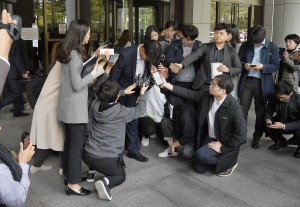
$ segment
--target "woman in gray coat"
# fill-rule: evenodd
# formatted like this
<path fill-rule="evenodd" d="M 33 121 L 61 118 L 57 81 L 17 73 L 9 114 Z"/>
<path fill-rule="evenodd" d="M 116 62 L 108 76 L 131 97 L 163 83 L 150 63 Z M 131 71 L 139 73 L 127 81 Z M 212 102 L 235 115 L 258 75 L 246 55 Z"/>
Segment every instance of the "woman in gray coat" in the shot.
<path fill-rule="evenodd" d="M 90 36 L 90 28 L 88 23 L 84 20 L 73 20 L 70 24 L 68 32 L 58 51 L 58 60 L 61 64 L 60 77 L 60 85 L 58 98 L 57 115 L 58 120 L 63 122 L 65 125 L 65 137 L 63 157 L 63 170 L 67 184 L 66 193 L 68 195 L 87 195 L 92 192 L 86 189 L 85 189 L 78 184 L 82 181 L 82 173 L 81 164 L 83 144 L 83 138 L 85 126 L 88 121 L 88 84 L 93 83 L 94 79 L 104 72 L 102 67 L 97 64 L 90 74 L 88 74 L 82 78 L 81 75 L 82 68 L 86 53 L 84 48 L 84 44 L 87 44 Z"/>

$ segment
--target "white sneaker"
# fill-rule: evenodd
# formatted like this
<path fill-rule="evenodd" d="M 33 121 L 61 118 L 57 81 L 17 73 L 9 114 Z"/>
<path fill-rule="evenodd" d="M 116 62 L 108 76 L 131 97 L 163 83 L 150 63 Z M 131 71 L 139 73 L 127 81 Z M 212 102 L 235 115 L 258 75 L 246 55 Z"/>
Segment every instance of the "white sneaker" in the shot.
<path fill-rule="evenodd" d="M 143 135 L 141 143 L 143 147 L 144 146 L 148 146 L 149 144 L 149 138 L 145 138 Z"/>
<path fill-rule="evenodd" d="M 30 172 L 33 173 L 35 173 L 39 171 L 46 171 L 51 169 L 53 167 L 51 166 L 42 165 L 41 167 L 34 167 L 33 164 L 30 168 Z"/>
<path fill-rule="evenodd" d="M 170 149 L 171 148 L 168 148 L 162 152 L 158 154 L 158 157 L 167 157 L 172 156 L 176 156 L 179 154 L 173 155 L 171 154 Z"/>
<path fill-rule="evenodd" d="M 154 134 L 149 137 L 150 138 L 156 138 L 157 136 L 155 132 Z"/>

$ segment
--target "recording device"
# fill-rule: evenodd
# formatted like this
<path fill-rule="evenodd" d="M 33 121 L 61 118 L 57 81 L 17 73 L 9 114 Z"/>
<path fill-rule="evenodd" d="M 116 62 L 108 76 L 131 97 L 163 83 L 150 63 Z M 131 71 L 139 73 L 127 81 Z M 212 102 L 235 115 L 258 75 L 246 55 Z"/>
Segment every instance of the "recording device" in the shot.
<path fill-rule="evenodd" d="M 256 64 L 250 64 L 250 67 L 256 67 Z"/>
<path fill-rule="evenodd" d="M 26 132 L 24 131 L 21 136 L 21 142 L 23 143 L 23 147 L 24 151 L 29 145 L 30 141 L 30 135 Z"/>
<path fill-rule="evenodd" d="M 103 43 L 101 42 L 100 41 L 99 46 L 107 45 L 105 46 L 109 47 L 113 44 L 107 40 L 106 39 Z"/>
<path fill-rule="evenodd" d="M 108 52 L 108 55 L 114 55 L 114 49 L 110 48 L 101 48 L 100 51 L 100 55 L 106 54 L 104 53 L 107 52 Z"/>
<path fill-rule="evenodd" d="M 116 53 L 112 56 L 111 56 L 109 60 L 108 61 L 109 63 L 113 63 L 120 54 Z"/>
<path fill-rule="evenodd" d="M 153 73 L 152 74 L 152 75 L 155 81 L 158 86 L 164 83 L 163 82 L 163 81 L 158 71 L 157 71 Z"/>
<path fill-rule="evenodd" d="M 287 50 L 284 48 L 279 48 L 279 53 L 282 54 Z"/>
<path fill-rule="evenodd" d="M 144 82 L 146 87 L 147 86 L 148 86 L 150 82 L 150 76 L 148 76 L 144 74 L 142 75 L 140 74 L 136 76 L 135 81 L 136 85 L 140 87 L 143 87 Z"/>
<path fill-rule="evenodd" d="M 169 68 L 176 73 L 178 73 L 180 69 L 178 66 L 173 63 L 170 63 Z"/>
<path fill-rule="evenodd" d="M 20 16 L 16 15 L 12 15 L 12 20 L 16 20 L 17 24 L 16 25 L 12 23 L 4 24 L 2 22 L 2 15 L 0 12 L 0 28 L 6 29 L 8 33 L 11 37 L 15 41 L 19 39 L 21 35 L 20 33 L 22 29 L 22 18 Z"/>

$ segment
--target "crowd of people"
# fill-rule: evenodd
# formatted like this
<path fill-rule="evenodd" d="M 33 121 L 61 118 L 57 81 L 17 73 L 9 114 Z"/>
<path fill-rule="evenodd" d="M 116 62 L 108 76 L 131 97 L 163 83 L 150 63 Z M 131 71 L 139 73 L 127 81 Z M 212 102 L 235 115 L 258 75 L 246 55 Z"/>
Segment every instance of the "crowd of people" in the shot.
<path fill-rule="evenodd" d="M 126 180 L 125 163 L 123 159 L 126 149 L 127 157 L 145 163 L 149 159 L 140 153 L 141 145 L 146 148 L 150 143 L 150 138 L 158 137 L 166 149 L 157 155 L 162 158 L 181 155 L 195 160 L 194 170 L 199 173 L 204 173 L 214 168 L 216 175 L 222 177 L 231 175 L 237 166 L 240 147 L 247 139 L 247 117 L 253 98 L 255 106 L 255 130 L 253 134 L 252 148 L 256 149 L 260 147 L 260 140 L 264 133 L 275 142 L 268 149 L 277 150 L 288 145 L 298 145 L 293 157 L 300 158 L 300 97 L 298 93 L 298 75 L 300 56 L 297 47 L 300 42 L 299 35 L 292 34 L 285 37 L 287 50 L 279 50 L 276 44 L 267 39 L 265 29 L 259 25 L 252 27 L 247 33 L 248 41 L 240 43 L 238 27 L 233 24 L 217 23 L 214 29 L 214 42 L 204 43 L 197 40 L 199 31 L 194 25 L 177 24 L 174 20 L 167 22 L 163 30 L 150 25 L 146 30 L 143 44 L 131 46 L 129 30 L 124 31 L 113 47 L 120 53 L 115 61 L 108 61 L 109 55 L 97 61 L 91 70 L 82 72 L 84 63 L 87 59 L 84 45 L 89 43 L 90 27 L 86 20 L 73 20 L 70 25 L 66 37 L 53 51 L 54 65 L 45 83 L 35 107 L 31 129 L 31 141 L 29 149 L 19 151 L 34 154 L 32 144 L 36 145 L 38 152 L 34 162 L 30 169 L 31 173 L 49 170 L 51 166 L 41 165 L 53 150 L 61 152 L 61 168 L 59 173 L 65 177 L 66 195 L 77 195 L 82 196 L 91 194 L 90 190 L 81 187 L 81 181 L 94 182 L 100 199 L 112 200 L 110 189 L 121 184 Z M 86 178 L 82 177 L 81 159 L 89 168 Z M 10 205 L 4 198 L 5 192 L 0 186 L 0 203 Z M 105 176 L 95 182 L 97 172 Z M 6 166 L 0 156 L 0 170 Z M 292 139 L 286 140 L 284 134 L 293 134 Z M 0 56 L 7 60 L 7 55 L 0 52 Z M 214 62 L 219 65 L 214 72 Z M 41 107 L 44 103 L 48 103 L 47 108 Z M 99 48 L 93 54 L 99 54 Z M 29 170 L 23 169 L 25 175 Z M 276 72 L 277 78 L 273 80 Z"/>

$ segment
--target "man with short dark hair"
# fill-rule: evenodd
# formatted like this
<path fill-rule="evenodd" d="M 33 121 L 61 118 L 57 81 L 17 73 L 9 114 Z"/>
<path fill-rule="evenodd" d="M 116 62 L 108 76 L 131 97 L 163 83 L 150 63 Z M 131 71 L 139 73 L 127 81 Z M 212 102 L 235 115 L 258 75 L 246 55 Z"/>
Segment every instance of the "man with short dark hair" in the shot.
<path fill-rule="evenodd" d="M 267 127 L 266 131 L 269 136 L 275 143 L 268 148 L 271 150 L 277 150 L 287 145 L 286 139 L 282 134 L 293 134 L 298 144 L 298 147 L 294 153 L 294 157 L 300 158 L 300 95 L 294 92 L 292 84 L 287 81 L 279 81 L 275 86 L 275 93 L 271 93 L 266 109 L 265 107 L 264 116 L 265 122 Z"/>
<path fill-rule="evenodd" d="M 116 64 L 111 70 L 110 75 L 110 79 L 119 83 L 120 86 L 120 90 L 124 89 L 131 85 L 135 83 L 135 78 L 144 75 L 149 76 L 149 67 L 152 65 L 156 65 L 159 63 L 162 51 L 161 44 L 157 41 L 151 40 L 139 45 L 135 45 L 125 48 L 121 51 L 120 55 Z M 142 162 L 146 162 L 149 160 L 139 152 L 140 148 L 140 143 L 138 135 L 138 120 L 136 119 L 126 124 L 126 147 L 128 151 L 128 157 L 136 160 Z M 119 100 L 120 103 L 127 107 L 135 107 L 139 95 L 139 91 L 137 90 L 133 94 L 122 97 Z"/>
<path fill-rule="evenodd" d="M 241 75 L 239 83 L 238 92 L 239 97 L 241 106 L 242 106 L 245 119 L 247 121 L 248 112 L 250 108 L 252 102 L 253 96 L 254 98 L 256 119 L 255 122 L 255 129 L 253 136 L 252 148 L 256 149 L 260 147 L 259 141 L 263 134 L 265 130 L 265 124 L 263 120 L 263 115 L 265 106 L 267 102 L 269 95 L 273 90 L 274 85 L 273 80 L 272 73 L 276 72 L 279 68 L 279 55 L 278 48 L 276 45 L 265 38 L 266 34 L 265 30 L 262 26 L 258 25 L 253 27 L 249 30 L 248 36 L 250 40 L 242 44 L 242 45 L 239 51 L 239 57 L 241 61 L 243 69 Z"/>
<path fill-rule="evenodd" d="M 239 152 L 240 146 L 246 142 L 247 134 L 247 127 L 242 113 L 242 109 L 237 100 L 230 94 L 234 88 L 231 78 L 227 75 L 218 75 L 212 80 L 208 91 L 194 91 L 177 86 L 174 86 L 166 82 L 161 86 L 168 89 L 178 96 L 197 102 L 202 106 L 199 109 L 199 118 L 196 144 L 195 148 L 190 150 L 196 150 L 196 157 L 195 170 L 199 173 L 204 173 L 216 165 L 216 174 L 219 176 L 227 176 L 231 175 L 237 165 L 237 160 Z M 176 153 L 172 147 L 171 149 L 171 153 Z"/>
<path fill-rule="evenodd" d="M 185 68 L 195 61 L 201 59 L 202 64 L 195 77 L 192 87 L 195 90 L 207 91 L 209 89 L 210 81 L 212 80 L 211 73 L 211 63 L 219 62 L 223 64 L 218 67 L 218 71 L 227 74 L 231 76 L 237 76 L 241 73 L 242 67 L 240 61 L 235 49 L 225 44 L 228 38 L 230 31 L 226 23 L 220 23 L 215 26 L 214 39 L 214 43 L 205 43 L 194 52 L 189 55 L 181 61 L 181 64 L 176 64 L 181 70 Z"/>
<path fill-rule="evenodd" d="M 170 45 L 172 41 L 176 40 L 176 37 L 174 35 L 177 29 L 178 25 L 176 22 L 172 21 L 168 21 L 165 25 L 165 36 L 163 37 L 163 41 L 168 42 Z"/>

